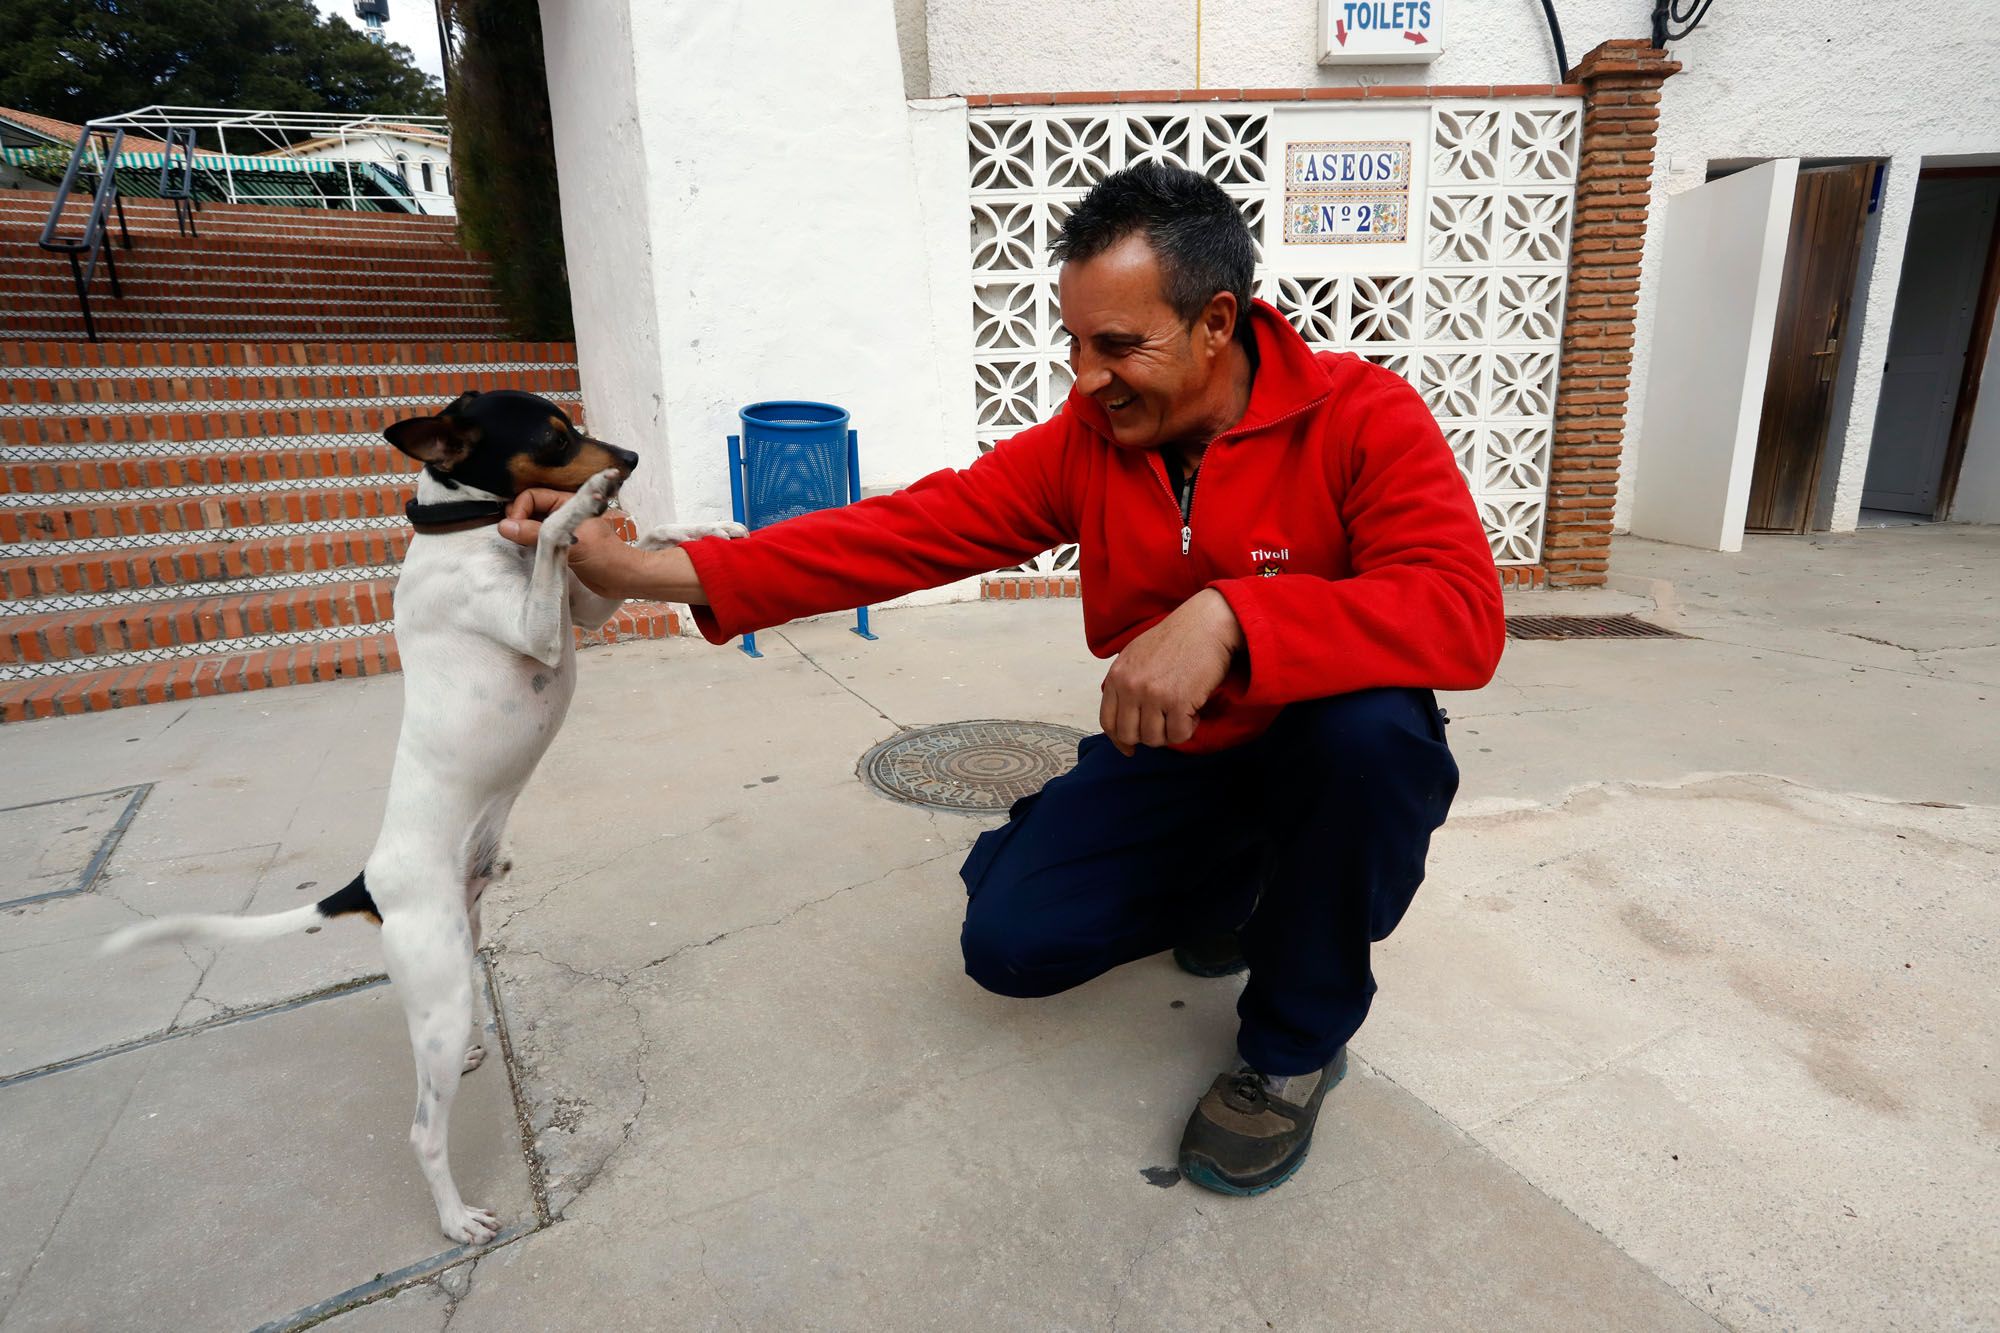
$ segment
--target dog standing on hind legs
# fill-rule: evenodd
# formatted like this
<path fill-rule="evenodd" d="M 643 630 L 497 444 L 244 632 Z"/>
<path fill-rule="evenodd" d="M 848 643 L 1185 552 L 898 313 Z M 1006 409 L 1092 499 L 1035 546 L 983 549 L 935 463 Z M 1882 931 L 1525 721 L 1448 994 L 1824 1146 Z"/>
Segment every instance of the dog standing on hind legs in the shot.
<path fill-rule="evenodd" d="M 391 444 L 424 464 L 409 512 L 415 532 L 396 588 L 396 632 L 404 679 L 404 713 L 382 827 L 361 875 L 314 905 L 266 916 L 170 916 L 126 928 L 106 940 L 107 952 L 157 940 L 218 944 L 316 931 L 328 918 L 361 914 L 379 923 L 387 971 L 406 1013 L 417 1074 L 417 1097 L 410 1137 L 446 1236 L 459 1243 L 484 1244 L 502 1225 L 491 1211 L 464 1203 L 449 1168 L 449 1120 L 460 1077 L 485 1059 L 486 994 L 476 975 L 481 894 L 509 870 L 500 849 L 510 811 L 564 719 L 576 684 L 573 628 L 596 631 L 621 605 L 591 593 L 567 569 L 567 552 L 581 523 L 601 514 L 638 462 L 637 455 L 582 434 L 556 405 L 529 393 L 502 391 L 464 394 L 438 414 L 397 422 L 384 433 Z M 512 497 L 535 486 L 576 492 L 544 522 L 532 551 L 500 537 L 496 526 Z M 653 549 L 702 536 L 741 536 L 734 523 L 655 528 L 639 544 Z"/>

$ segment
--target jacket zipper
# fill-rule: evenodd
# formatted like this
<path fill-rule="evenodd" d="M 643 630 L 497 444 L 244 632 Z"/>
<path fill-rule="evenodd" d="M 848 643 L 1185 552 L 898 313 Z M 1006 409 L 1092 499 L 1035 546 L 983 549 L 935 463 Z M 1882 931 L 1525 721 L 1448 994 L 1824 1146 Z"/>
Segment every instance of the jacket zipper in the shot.
<path fill-rule="evenodd" d="M 1190 473 L 1183 483 L 1179 500 L 1179 507 L 1182 520 L 1181 534 L 1181 556 L 1186 557 L 1190 554 L 1192 533 L 1191 522 L 1192 503 L 1200 469 L 1198 465 Z"/>
<path fill-rule="evenodd" d="M 1200 465 L 1196 466 L 1183 482 L 1178 496 L 1166 477 L 1164 461 L 1162 462 L 1159 475 L 1171 503 L 1175 506 L 1181 520 L 1181 554 L 1184 558 L 1190 555 L 1192 537 L 1191 516 L 1193 499 L 1200 472 Z M 1261 431 L 1289 420 L 1318 406 L 1326 398 L 1323 394 L 1269 421 L 1261 423 L 1254 430 Z M 1210 444 L 1210 448 L 1237 435 L 1239 431 L 1230 431 L 1216 437 Z M 1207 461 L 1207 449 L 1203 461 Z"/>
<path fill-rule="evenodd" d="M 1188 478 L 1183 481 L 1178 495 L 1166 476 L 1165 463 L 1161 460 L 1157 474 L 1162 482 L 1162 486 L 1181 521 L 1181 554 L 1184 558 L 1190 554 L 1192 537 L 1191 513 L 1194 485 L 1199 473 L 1199 468 Z"/>

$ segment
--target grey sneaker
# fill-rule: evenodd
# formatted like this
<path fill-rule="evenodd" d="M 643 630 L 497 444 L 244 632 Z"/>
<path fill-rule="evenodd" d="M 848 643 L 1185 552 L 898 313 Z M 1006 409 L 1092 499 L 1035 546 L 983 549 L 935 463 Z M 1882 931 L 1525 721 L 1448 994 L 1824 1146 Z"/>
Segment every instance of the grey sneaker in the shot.
<path fill-rule="evenodd" d="M 1318 1111 L 1328 1091 L 1345 1076 L 1347 1061 L 1344 1045 L 1329 1064 L 1318 1071 L 1281 1080 L 1272 1080 L 1248 1067 L 1219 1075 L 1191 1114 L 1180 1145 L 1179 1164 L 1183 1176 L 1204 1188 L 1231 1195 L 1257 1195 L 1276 1187 L 1294 1174 L 1307 1156 Z"/>

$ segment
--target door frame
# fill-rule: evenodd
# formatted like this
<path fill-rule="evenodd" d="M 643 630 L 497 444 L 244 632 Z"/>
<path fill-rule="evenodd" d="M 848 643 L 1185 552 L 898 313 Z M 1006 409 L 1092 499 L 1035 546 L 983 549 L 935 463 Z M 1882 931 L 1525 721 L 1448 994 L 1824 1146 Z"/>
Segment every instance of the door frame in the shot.
<path fill-rule="evenodd" d="M 1988 242 L 1974 321 L 1968 342 L 1932 516 L 1933 521 L 1943 521 L 1949 517 L 1967 450 L 1971 426 L 2000 297 L 2000 215 L 1996 215 Z M 2000 166 L 1923 168 L 1918 179 L 1980 178 L 2000 176 Z"/>

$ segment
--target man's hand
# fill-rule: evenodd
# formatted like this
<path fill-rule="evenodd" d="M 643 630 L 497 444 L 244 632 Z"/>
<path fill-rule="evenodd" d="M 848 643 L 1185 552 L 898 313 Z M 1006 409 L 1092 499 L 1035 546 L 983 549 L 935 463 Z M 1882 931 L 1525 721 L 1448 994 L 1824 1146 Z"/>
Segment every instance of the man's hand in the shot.
<path fill-rule="evenodd" d="M 568 567 L 588 589 L 599 596 L 614 599 L 700 600 L 698 583 L 692 583 L 694 597 L 681 584 L 692 580 L 691 568 L 684 569 L 688 557 L 677 551 L 644 551 L 623 541 L 610 519 L 602 516 L 585 520 L 578 528 L 568 554 Z M 543 519 L 570 498 L 570 492 L 537 488 L 521 492 L 510 504 L 507 516 L 500 525 L 501 536 L 529 548 L 537 543 Z"/>
<path fill-rule="evenodd" d="M 1103 683 L 1099 725 L 1122 753 L 1132 755 L 1139 744 L 1156 747 L 1184 742 L 1194 735 L 1199 710 L 1228 674 L 1234 653 L 1243 646 L 1243 631 L 1226 599 L 1212 587 L 1197 594 L 1156 625 L 1130 642 L 1115 660 Z"/>

